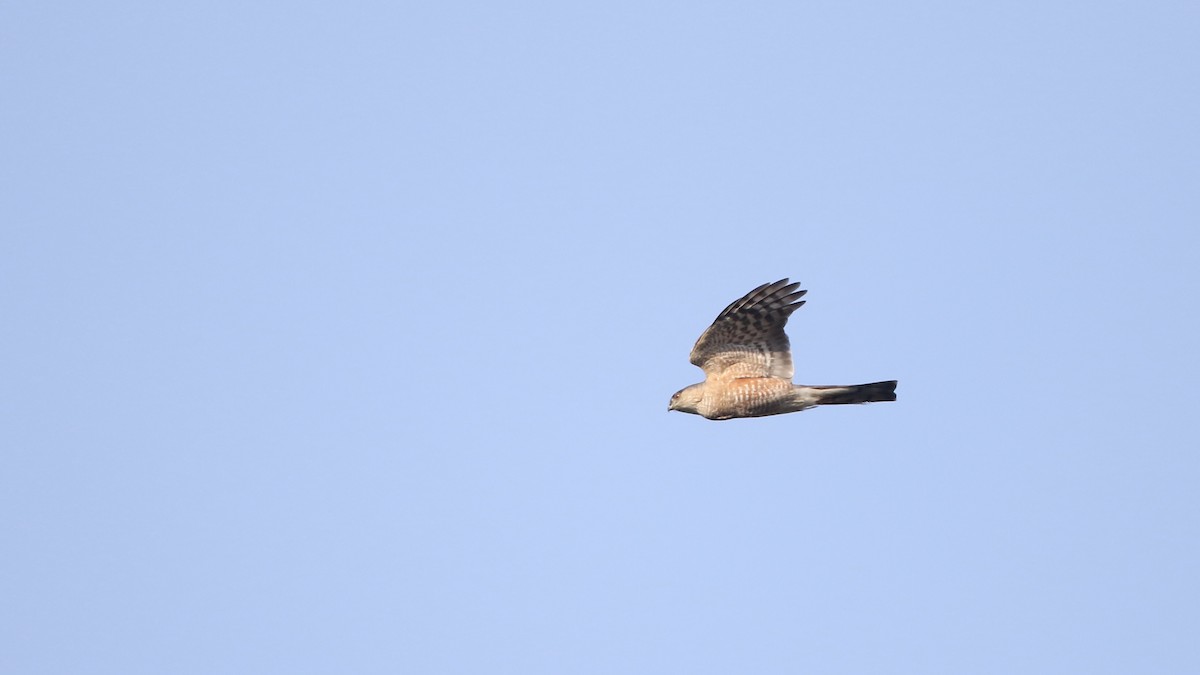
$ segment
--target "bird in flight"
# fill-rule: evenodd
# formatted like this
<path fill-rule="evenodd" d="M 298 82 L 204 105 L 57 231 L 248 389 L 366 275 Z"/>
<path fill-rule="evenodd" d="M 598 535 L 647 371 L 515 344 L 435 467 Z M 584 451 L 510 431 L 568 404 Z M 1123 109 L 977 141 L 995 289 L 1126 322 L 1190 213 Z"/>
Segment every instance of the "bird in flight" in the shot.
<path fill-rule="evenodd" d="M 672 396 L 668 409 L 700 415 L 711 420 L 766 416 L 800 411 L 820 405 L 853 404 L 896 400 L 896 380 L 857 385 L 819 386 L 793 384 L 794 368 L 785 326 L 791 314 L 806 302 L 800 299 L 808 292 L 786 279 L 760 286 L 726 307 L 697 341 L 690 355 L 690 362 L 704 370 L 706 381 L 683 388 Z"/>

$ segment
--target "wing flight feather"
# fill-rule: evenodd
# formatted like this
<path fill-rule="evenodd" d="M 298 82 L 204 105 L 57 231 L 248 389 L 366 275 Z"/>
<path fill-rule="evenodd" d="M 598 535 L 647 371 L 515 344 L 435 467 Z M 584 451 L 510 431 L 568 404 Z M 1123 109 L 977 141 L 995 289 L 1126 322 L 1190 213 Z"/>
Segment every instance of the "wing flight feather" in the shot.
<path fill-rule="evenodd" d="M 799 299 L 806 294 L 807 290 L 799 290 L 800 283 L 790 283 L 786 278 L 776 282 L 762 285 L 727 306 L 697 341 L 690 355 L 690 362 L 704 370 L 708 379 L 730 379 L 754 377 L 777 377 L 791 379 L 794 373 L 789 341 L 785 331 L 789 316 L 805 302 Z"/>

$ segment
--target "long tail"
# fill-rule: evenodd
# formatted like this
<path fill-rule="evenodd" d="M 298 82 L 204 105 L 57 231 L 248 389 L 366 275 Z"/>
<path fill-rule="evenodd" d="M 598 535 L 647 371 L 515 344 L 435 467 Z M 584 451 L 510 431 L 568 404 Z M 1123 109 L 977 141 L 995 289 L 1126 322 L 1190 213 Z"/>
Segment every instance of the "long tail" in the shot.
<path fill-rule="evenodd" d="M 804 386 L 814 396 L 816 405 L 833 405 L 891 401 L 896 401 L 895 389 L 898 381 L 884 381 L 880 382 L 858 385 L 834 386 Z"/>

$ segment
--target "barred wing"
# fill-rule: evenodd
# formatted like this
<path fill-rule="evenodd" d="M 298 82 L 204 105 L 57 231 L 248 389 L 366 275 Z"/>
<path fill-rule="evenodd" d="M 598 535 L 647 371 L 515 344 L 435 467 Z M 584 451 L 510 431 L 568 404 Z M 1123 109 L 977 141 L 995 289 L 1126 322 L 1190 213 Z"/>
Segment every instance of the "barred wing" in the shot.
<path fill-rule="evenodd" d="M 794 311 L 805 303 L 800 299 L 808 291 L 799 289 L 800 283 L 790 283 L 786 278 L 774 283 L 762 285 L 726 307 L 712 324 L 699 338 L 690 355 L 690 362 L 704 370 L 707 378 L 727 379 L 753 377 L 778 377 L 790 380 L 794 373 L 789 341 L 785 331 L 787 320 Z"/>

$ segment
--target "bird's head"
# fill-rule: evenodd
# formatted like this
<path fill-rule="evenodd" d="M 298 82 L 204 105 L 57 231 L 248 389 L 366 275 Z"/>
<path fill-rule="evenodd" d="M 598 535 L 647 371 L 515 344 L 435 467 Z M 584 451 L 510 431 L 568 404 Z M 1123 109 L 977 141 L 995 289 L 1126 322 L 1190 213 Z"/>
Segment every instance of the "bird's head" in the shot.
<path fill-rule="evenodd" d="M 678 411 L 695 414 L 699 414 L 698 407 L 703 396 L 703 383 L 691 385 L 677 392 L 672 396 L 668 407 L 668 411 Z"/>

